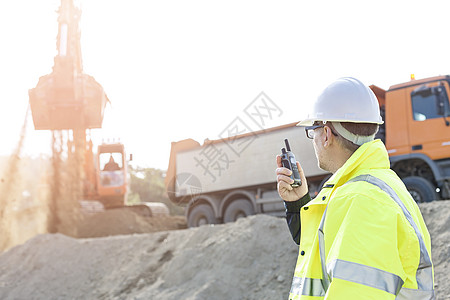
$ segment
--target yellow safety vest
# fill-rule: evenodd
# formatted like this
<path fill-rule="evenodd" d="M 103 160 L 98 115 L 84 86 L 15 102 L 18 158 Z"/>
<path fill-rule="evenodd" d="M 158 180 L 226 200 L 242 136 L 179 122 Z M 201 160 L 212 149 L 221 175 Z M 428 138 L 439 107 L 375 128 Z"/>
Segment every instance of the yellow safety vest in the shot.
<path fill-rule="evenodd" d="M 429 234 L 419 209 L 402 182 L 390 168 L 389 158 L 384 145 L 379 139 L 362 145 L 347 161 L 325 184 L 319 195 L 301 209 L 301 233 L 298 258 L 289 299 L 343 299 L 434 299 L 434 273 L 431 257 L 431 243 Z"/>

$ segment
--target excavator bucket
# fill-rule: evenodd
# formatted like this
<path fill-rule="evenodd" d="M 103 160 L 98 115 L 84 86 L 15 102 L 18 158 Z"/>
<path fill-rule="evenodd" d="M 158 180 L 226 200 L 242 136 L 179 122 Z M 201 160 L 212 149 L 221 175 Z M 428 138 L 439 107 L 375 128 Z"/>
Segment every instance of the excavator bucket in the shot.
<path fill-rule="evenodd" d="M 101 128 L 102 124 L 105 106 L 108 101 L 107 97 L 101 85 L 97 83 L 93 77 L 85 74 L 78 74 L 74 80 L 67 80 L 53 73 L 40 78 L 36 87 L 29 90 L 29 95 L 30 103 L 34 125 L 36 130 L 65 130 L 74 129 Z M 72 83 L 67 84 L 68 81 Z"/>

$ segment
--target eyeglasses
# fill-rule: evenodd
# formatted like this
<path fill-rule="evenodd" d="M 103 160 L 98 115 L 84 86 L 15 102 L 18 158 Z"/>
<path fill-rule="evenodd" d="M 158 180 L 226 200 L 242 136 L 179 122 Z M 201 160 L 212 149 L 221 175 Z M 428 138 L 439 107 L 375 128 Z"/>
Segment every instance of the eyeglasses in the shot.
<path fill-rule="evenodd" d="M 309 139 L 314 139 L 314 130 L 318 128 L 321 128 L 327 125 L 325 124 L 321 124 L 323 125 L 315 125 L 307 127 L 305 127 L 305 131 L 306 135 Z M 333 135 L 338 136 L 331 128 L 330 129 Z"/>
<path fill-rule="evenodd" d="M 305 131 L 306 135 L 309 139 L 313 139 L 314 137 L 314 131 L 315 129 L 324 127 L 326 125 L 322 124 L 324 125 L 317 125 L 305 127 Z"/>

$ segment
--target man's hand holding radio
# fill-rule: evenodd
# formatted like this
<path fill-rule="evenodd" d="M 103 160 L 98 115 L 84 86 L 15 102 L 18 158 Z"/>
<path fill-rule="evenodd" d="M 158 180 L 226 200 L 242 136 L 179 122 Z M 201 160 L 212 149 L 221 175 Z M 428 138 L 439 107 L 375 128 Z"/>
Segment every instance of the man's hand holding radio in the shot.
<path fill-rule="evenodd" d="M 299 173 L 301 180 L 301 185 L 297 187 L 292 187 L 291 185 L 294 181 L 290 176 L 292 173 L 292 171 L 282 166 L 281 156 L 277 155 L 276 159 L 278 168 L 276 169 L 277 179 L 277 186 L 278 192 L 281 198 L 286 201 L 295 201 L 301 198 L 308 193 L 308 188 L 306 179 L 302 169 L 298 161 L 296 162 Z"/>

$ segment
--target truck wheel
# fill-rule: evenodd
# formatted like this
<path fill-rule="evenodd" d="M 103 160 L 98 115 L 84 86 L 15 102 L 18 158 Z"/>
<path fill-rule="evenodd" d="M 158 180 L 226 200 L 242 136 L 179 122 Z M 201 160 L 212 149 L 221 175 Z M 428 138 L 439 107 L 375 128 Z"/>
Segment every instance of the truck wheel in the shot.
<path fill-rule="evenodd" d="M 233 222 L 242 217 L 247 217 L 247 216 L 255 214 L 252 203 L 250 201 L 242 199 L 237 199 L 239 200 L 235 200 L 226 208 L 224 216 L 224 223 L 231 222 Z"/>
<path fill-rule="evenodd" d="M 201 204 L 196 206 L 189 212 L 187 223 L 188 223 L 188 227 L 197 227 L 203 225 L 210 224 L 214 224 L 216 223 L 216 219 L 214 213 L 214 212 L 211 206 L 207 204 Z"/>
<path fill-rule="evenodd" d="M 438 199 L 438 196 L 435 189 L 431 183 L 427 180 L 421 177 L 415 176 L 411 176 L 403 179 L 403 182 L 413 198 L 417 203 L 428 202 Z"/>

